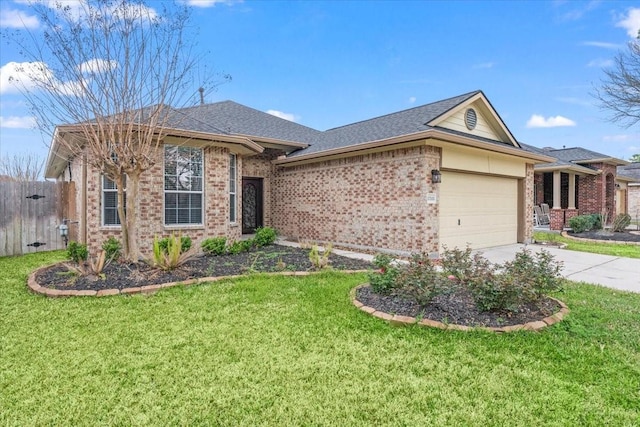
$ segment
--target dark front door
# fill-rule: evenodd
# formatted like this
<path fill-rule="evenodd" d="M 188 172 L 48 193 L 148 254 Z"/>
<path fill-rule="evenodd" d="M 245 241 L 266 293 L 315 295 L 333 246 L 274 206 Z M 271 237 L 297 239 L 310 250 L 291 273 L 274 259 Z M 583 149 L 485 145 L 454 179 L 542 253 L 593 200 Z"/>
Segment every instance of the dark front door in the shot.
<path fill-rule="evenodd" d="M 242 233 L 245 234 L 253 233 L 257 227 L 263 227 L 263 180 L 260 178 L 252 178 L 242 177 Z"/>

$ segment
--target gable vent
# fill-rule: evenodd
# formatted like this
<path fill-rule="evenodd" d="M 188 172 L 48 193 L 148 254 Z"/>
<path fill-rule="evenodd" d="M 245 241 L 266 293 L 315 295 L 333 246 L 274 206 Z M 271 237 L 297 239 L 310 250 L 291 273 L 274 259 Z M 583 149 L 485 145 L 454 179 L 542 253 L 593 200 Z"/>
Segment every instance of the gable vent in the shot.
<path fill-rule="evenodd" d="M 465 121 L 466 127 L 470 130 L 471 130 L 475 129 L 477 122 L 477 116 L 475 110 L 472 108 L 470 108 L 466 110 L 465 115 Z"/>

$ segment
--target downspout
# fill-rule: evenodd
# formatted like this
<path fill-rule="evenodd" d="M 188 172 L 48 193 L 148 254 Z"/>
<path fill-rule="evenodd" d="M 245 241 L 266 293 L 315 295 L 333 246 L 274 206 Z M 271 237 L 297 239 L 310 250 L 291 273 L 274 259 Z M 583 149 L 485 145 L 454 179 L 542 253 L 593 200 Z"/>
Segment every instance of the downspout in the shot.
<path fill-rule="evenodd" d="M 82 176 L 81 207 L 80 217 L 81 237 L 81 241 L 83 244 L 87 244 L 87 164 L 86 153 L 83 153 L 82 158 L 82 170 L 81 172 Z"/>

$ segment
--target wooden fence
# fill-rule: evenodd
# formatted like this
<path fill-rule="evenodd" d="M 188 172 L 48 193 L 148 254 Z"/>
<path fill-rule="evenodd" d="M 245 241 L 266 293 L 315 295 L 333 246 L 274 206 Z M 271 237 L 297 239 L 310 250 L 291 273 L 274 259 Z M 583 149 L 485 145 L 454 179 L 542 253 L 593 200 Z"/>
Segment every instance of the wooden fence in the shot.
<path fill-rule="evenodd" d="M 18 255 L 40 251 L 46 251 L 58 249 L 64 249 L 64 243 L 58 227 L 65 218 L 75 218 L 75 183 L 64 182 L 0 182 L 0 256 Z M 74 239 L 77 227 L 71 226 L 69 239 Z"/>

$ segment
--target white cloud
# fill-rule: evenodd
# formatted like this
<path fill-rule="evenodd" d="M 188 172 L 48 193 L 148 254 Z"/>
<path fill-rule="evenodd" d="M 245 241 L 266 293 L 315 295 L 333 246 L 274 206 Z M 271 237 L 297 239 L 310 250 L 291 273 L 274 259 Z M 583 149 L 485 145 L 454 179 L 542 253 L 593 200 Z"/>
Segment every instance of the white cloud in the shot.
<path fill-rule="evenodd" d="M 9 9 L 0 9 L 0 27 L 7 28 L 16 28 L 21 29 L 25 28 L 30 29 L 34 29 L 39 26 L 39 22 L 37 17 L 28 15 L 24 12 L 19 10 Z"/>
<path fill-rule="evenodd" d="M 612 59 L 598 59 L 590 61 L 587 65 L 587 67 L 591 67 L 604 68 L 613 66 L 614 62 Z"/>
<path fill-rule="evenodd" d="M 627 15 L 625 17 L 615 24 L 617 28 L 618 27 L 624 28 L 629 36 L 634 39 L 638 37 L 638 32 L 640 29 L 640 8 L 631 8 L 627 11 Z"/>
<path fill-rule="evenodd" d="M 38 87 L 45 87 L 52 90 L 56 90 L 68 96 L 81 96 L 83 91 L 81 82 L 62 82 L 56 79 L 46 63 L 38 62 L 24 62 L 22 63 L 10 62 L 0 68 L 0 94 L 5 93 L 20 93 L 21 90 L 27 91 L 32 90 Z"/>
<path fill-rule="evenodd" d="M 492 62 L 484 62 L 486 63 L 481 63 L 473 65 L 472 69 L 486 69 L 493 68 L 494 65 L 496 65 Z"/>
<path fill-rule="evenodd" d="M 526 128 L 542 128 L 563 127 L 576 126 L 576 124 L 573 120 L 557 115 L 559 116 L 545 118 L 541 115 L 533 114 L 526 124 Z"/>
<path fill-rule="evenodd" d="M 602 137 L 603 142 L 621 143 L 632 142 L 636 142 L 640 141 L 640 134 L 619 134 L 617 135 L 606 135 Z"/>
<path fill-rule="evenodd" d="M 582 45 L 589 46 L 604 48 L 614 50 L 618 50 L 621 46 L 617 44 L 613 43 L 604 42 L 590 41 L 586 41 L 588 42 L 583 42 Z"/>
<path fill-rule="evenodd" d="M 276 110 L 267 110 L 266 113 L 289 121 L 296 122 L 296 121 L 299 117 L 291 113 L 287 113 Z"/>
<path fill-rule="evenodd" d="M 184 0 L 184 3 L 190 6 L 202 8 L 214 7 L 217 4 L 223 4 L 232 5 L 238 3 L 242 3 L 242 0 Z"/>
<path fill-rule="evenodd" d="M 0 116 L 0 128 L 28 129 L 34 128 L 36 124 L 35 118 L 30 116 L 12 116 L 6 117 Z"/>
<path fill-rule="evenodd" d="M 46 78 L 51 78 L 52 75 L 46 64 L 39 62 L 24 62 L 20 63 L 14 62 L 9 62 L 0 68 L 0 93 L 19 93 L 20 88 L 29 89 L 35 87 L 34 80 Z"/>
<path fill-rule="evenodd" d="M 78 69 L 83 73 L 99 73 L 103 71 L 111 70 L 117 68 L 118 64 L 115 60 L 93 59 L 80 64 Z"/>
<path fill-rule="evenodd" d="M 593 102 L 590 101 L 586 99 L 577 98 L 573 97 L 557 97 L 556 100 L 560 102 L 576 105 L 584 106 L 589 107 L 593 105 Z"/>
<path fill-rule="evenodd" d="M 415 103 L 417 99 L 417 98 L 413 96 L 409 98 L 408 101 L 411 104 Z"/>

